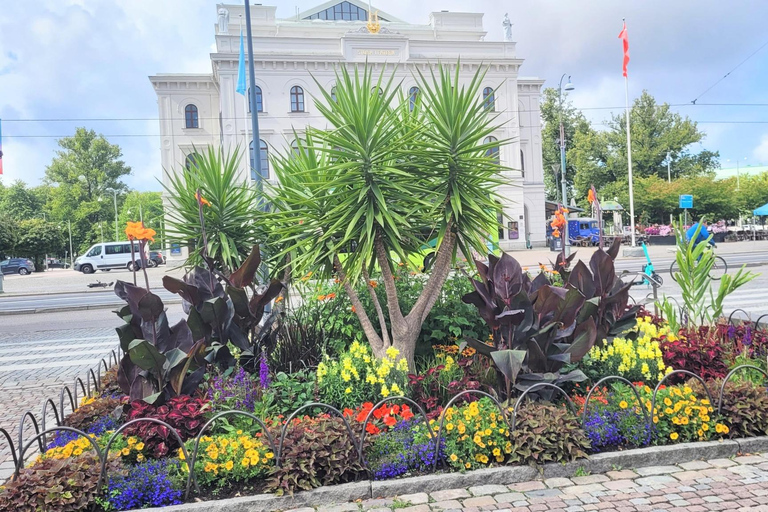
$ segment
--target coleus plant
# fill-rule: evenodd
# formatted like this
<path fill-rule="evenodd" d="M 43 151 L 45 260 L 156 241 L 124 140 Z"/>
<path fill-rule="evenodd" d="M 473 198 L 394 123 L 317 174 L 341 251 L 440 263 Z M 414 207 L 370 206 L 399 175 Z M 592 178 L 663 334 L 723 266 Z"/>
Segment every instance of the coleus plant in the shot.
<path fill-rule="evenodd" d="M 512 386 L 522 391 L 539 382 L 558 384 L 583 381 L 587 377 L 579 370 L 562 373 L 563 368 L 582 359 L 597 341 L 621 332 L 633 325 L 637 307 L 627 308 L 629 286 L 616 277 L 613 262 L 619 246 L 615 245 L 607 252 L 600 250 L 595 253 L 590 262 L 591 271 L 580 261 L 568 276 L 564 287 L 552 286 L 542 272 L 532 281 L 515 259 L 503 252 L 500 258 L 489 254 L 489 265 L 476 261 L 478 279 L 471 279 L 474 291 L 461 298 L 464 302 L 474 305 L 493 332 L 493 346 L 465 337 L 466 342 L 480 353 L 492 359 L 496 368 L 507 399 L 511 398 Z M 566 267 L 570 260 L 561 261 L 561 267 Z"/>
<path fill-rule="evenodd" d="M 117 329 L 124 355 L 118 369 L 118 381 L 122 390 L 133 400 L 142 400 L 152 404 L 160 404 L 175 396 L 192 394 L 202 381 L 208 364 L 216 363 L 226 368 L 234 364 L 235 360 L 229 346 L 237 347 L 243 358 L 251 360 L 259 353 L 259 336 L 264 329 L 259 327 L 266 305 L 279 294 L 284 285 L 275 280 L 258 293 L 255 283 L 255 275 L 260 263 L 259 248 L 254 246 L 251 253 L 242 266 L 228 277 L 200 267 L 194 267 L 182 280 L 164 275 L 163 284 L 166 289 L 181 296 L 184 300 L 183 307 L 189 317 L 170 328 L 162 300 L 147 289 L 118 281 L 115 287 L 116 294 L 128 303 L 117 314 L 127 323 Z"/>

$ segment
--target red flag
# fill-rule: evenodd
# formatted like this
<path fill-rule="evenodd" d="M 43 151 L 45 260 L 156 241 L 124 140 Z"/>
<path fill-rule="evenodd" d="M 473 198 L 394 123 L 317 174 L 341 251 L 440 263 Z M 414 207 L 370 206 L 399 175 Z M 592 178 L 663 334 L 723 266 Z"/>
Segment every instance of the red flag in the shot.
<path fill-rule="evenodd" d="M 629 47 L 628 36 L 627 31 L 626 24 L 624 21 L 623 28 L 618 37 L 618 38 L 623 40 L 623 49 L 624 53 L 623 60 L 623 76 L 627 78 L 627 69 L 630 58 L 629 55 Z"/>

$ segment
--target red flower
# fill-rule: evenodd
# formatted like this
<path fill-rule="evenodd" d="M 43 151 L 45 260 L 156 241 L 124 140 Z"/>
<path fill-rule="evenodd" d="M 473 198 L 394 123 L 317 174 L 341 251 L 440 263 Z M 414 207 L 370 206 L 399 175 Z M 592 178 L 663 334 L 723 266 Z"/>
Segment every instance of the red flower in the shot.
<path fill-rule="evenodd" d="M 379 429 L 372 423 L 368 423 L 366 427 L 366 432 L 367 432 L 372 435 L 376 435 L 380 433 L 380 429 Z"/>
<path fill-rule="evenodd" d="M 391 428 L 392 427 L 397 423 L 397 421 L 394 417 L 390 415 L 386 415 L 383 420 L 386 426 Z"/>
<path fill-rule="evenodd" d="M 352 416 L 354 412 L 353 410 L 348 408 L 344 408 L 343 411 L 343 416 L 348 417 Z"/>

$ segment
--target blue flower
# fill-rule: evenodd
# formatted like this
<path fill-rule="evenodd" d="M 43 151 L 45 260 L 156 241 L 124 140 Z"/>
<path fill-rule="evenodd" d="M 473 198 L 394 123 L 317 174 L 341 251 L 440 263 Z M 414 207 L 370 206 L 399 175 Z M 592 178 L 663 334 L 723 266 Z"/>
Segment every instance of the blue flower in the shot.
<path fill-rule="evenodd" d="M 171 478 L 170 473 L 178 469 L 178 462 L 169 462 L 165 460 L 153 460 L 129 468 L 127 475 L 109 476 L 107 495 L 110 504 L 119 511 L 142 508 L 167 506 L 182 503 L 183 492 L 179 481 Z"/>

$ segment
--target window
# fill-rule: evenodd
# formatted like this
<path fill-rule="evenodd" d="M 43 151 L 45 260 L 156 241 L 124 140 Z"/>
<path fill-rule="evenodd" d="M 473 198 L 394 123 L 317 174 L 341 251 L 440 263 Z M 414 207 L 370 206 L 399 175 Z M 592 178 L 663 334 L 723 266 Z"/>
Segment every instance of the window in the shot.
<path fill-rule="evenodd" d="M 380 88 L 382 87 L 374 86 L 371 90 L 372 93 L 378 92 L 379 97 L 383 96 L 383 90 Z"/>
<path fill-rule="evenodd" d="M 337 90 L 336 86 L 333 86 L 331 89 L 330 93 L 332 101 L 336 102 L 336 90 Z"/>
<path fill-rule="evenodd" d="M 520 162 L 521 170 L 524 174 L 525 170 L 525 161 L 524 152 L 521 148 L 520 153 Z"/>
<path fill-rule="evenodd" d="M 255 91 L 256 98 L 257 112 L 263 112 L 263 100 L 262 89 L 257 85 Z M 251 104 L 250 87 L 248 90 L 248 112 L 251 112 L 252 107 Z"/>
<path fill-rule="evenodd" d="M 495 145 L 486 150 L 485 156 L 492 158 L 494 163 L 497 165 L 500 165 L 500 159 L 499 146 Z M 497 138 L 492 136 L 487 136 L 482 143 L 487 144 L 497 142 Z"/>
<path fill-rule="evenodd" d="M 294 154 L 298 155 L 300 151 L 299 150 L 299 146 L 298 139 L 294 139 L 291 144 L 291 147 Z"/>
<path fill-rule="evenodd" d="M 185 108 L 185 127 L 188 129 L 195 129 L 199 128 L 199 124 L 198 109 L 194 104 L 188 104 Z"/>
<path fill-rule="evenodd" d="M 109 245 L 105 246 L 105 254 L 108 255 L 122 254 L 123 252 L 123 246 L 121 245 Z M 130 245 L 125 245 L 129 253 L 130 251 Z"/>
<path fill-rule="evenodd" d="M 89 257 L 97 256 L 101 255 L 102 249 L 102 247 L 103 246 L 99 245 L 94 247 L 88 252 L 86 256 Z"/>
<path fill-rule="evenodd" d="M 366 10 L 356 6 L 348 1 L 343 1 L 335 5 L 326 9 L 313 14 L 305 18 L 306 19 L 334 20 L 353 21 L 366 21 L 368 18 L 368 13 Z M 389 21 L 380 17 L 379 17 L 380 21 Z"/>
<path fill-rule="evenodd" d="M 489 87 L 485 87 L 483 93 L 484 107 L 486 111 L 495 111 L 495 94 L 493 88 Z"/>
<path fill-rule="evenodd" d="M 268 147 L 266 142 L 261 138 L 259 142 L 260 150 L 260 160 L 262 177 L 269 179 L 269 170 Z M 255 181 L 258 177 L 256 171 L 256 165 L 253 159 L 253 141 L 251 141 L 249 148 L 249 152 L 251 171 L 251 179 Z"/>
<path fill-rule="evenodd" d="M 187 170 L 191 170 L 193 166 L 194 167 L 198 167 L 196 161 L 198 157 L 198 153 L 192 153 L 188 154 L 185 160 L 185 167 Z"/>
<path fill-rule="evenodd" d="M 290 91 L 291 112 L 304 112 L 304 92 L 302 87 L 298 86 L 293 86 Z"/>
<path fill-rule="evenodd" d="M 414 86 L 409 89 L 409 110 L 412 111 L 414 110 L 420 91 L 419 87 Z"/>

